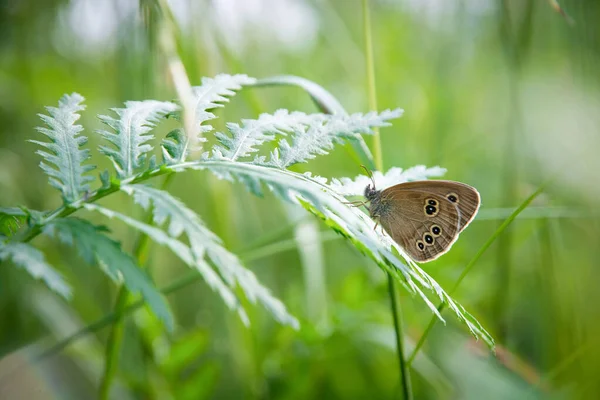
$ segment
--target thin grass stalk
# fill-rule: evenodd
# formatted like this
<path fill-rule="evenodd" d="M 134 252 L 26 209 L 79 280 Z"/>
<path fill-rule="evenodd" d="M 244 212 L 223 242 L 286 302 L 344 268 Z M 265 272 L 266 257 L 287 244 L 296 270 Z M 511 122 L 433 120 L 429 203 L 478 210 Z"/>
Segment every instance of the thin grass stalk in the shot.
<path fill-rule="evenodd" d="M 500 0 L 500 38 L 508 65 L 509 80 L 508 95 L 510 105 L 509 123 L 504 150 L 503 177 L 500 189 L 501 189 L 503 206 L 509 206 L 515 203 L 517 198 L 517 182 L 520 168 L 519 141 L 521 141 L 522 123 L 520 88 L 520 79 L 525 56 L 530 45 L 532 24 L 533 6 L 533 0 L 528 0 L 525 6 L 525 15 L 521 23 L 517 26 L 511 21 L 510 6 L 507 0 Z M 497 331 L 498 340 L 506 341 L 508 326 L 508 318 L 507 313 L 510 294 L 510 279 L 514 236 L 513 231 L 509 230 L 498 239 L 496 270 L 497 277 L 494 310 L 494 314 L 498 316 L 499 325 Z"/>
<path fill-rule="evenodd" d="M 502 176 L 500 180 L 501 206 L 505 207 L 513 204 L 516 196 L 516 185 L 518 165 L 518 158 L 516 152 L 516 139 L 518 127 L 519 102 L 517 76 L 518 72 L 516 70 L 520 64 L 515 53 L 517 49 L 512 36 L 512 26 L 507 1 L 500 0 L 500 38 L 508 63 L 508 72 L 509 76 L 508 95 L 510 106 L 507 131 L 504 142 Z M 513 232 L 509 229 L 499 238 L 496 250 L 495 285 L 495 290 L 493 306 L 493 312 L 497 317 L 496 333 L 498 340 L 505 342 L 507 333 L 507 305 L 510 294 L 511 259 L 513 243 Z"/>
<path fill-rule="evenodd" d="M 564 310 L 564 306 L 560 300 L 559 272 L 557 260 L 558 260 L 558 248 L 553 241 L 552 228 L 552 221 L 546 218 L 536 221 L 537 229 L 539 233 L 539 254 L 538 273 L 537 277 L 540 283 L 541 293 L 544 298 L 543 302 L 549 305 L 550 312 L 546 311 L 543 315 L 544 325 L 549 332 L 554 332 L 548 336 L 548 342 L 553 344 L 552 351 L 545 351 L 540 345 L 538 356 L 541 360 L 542 365 L 547 365 L 550 361 L 563 354 L 567 353 L 567 348 L 563 346 L 564 340 L 563 335 L 557 333 L 557 326 L 563 324 L 565 315 Z"/>
<path fill-rule="evenodd" d="M 397 353 L 399 366 L 400 380 L 404 399 L 409 400 L 413 398 L 409 369 L 404 357 L 403 350 L 402 312 L 400 303 L 397 297 L 397 292 L 396 283 L 392 275 L 388 273 L 388 294 L 390 298 L 391 308 L 396 339 Z M 372 30 L 371 26 L 369 0 L 362 0 L 363 16 L 363 29 L 365 49 L 369 109 L 373 111 L 377 111 L 377 104 L 372 36 Z M 383 171 L 383 162 L 381 142 L 379 129 L 375 128 L 372 143 L 372 148 L 375 165 L 378 170 Z"/>
<path fill-rule="evenodd" d="M 570 354 L 549 371 L 541 376 L 540 377 L 537 383 L 534 384 L 530 387 L 529 392 L 533 397 L 535 391 L 542 389 L 553 380 L 570 367 L 584 355 L 592 349 L 592 342 L 586 342 L 580 346 L 576 349 Z"/>
<path fill-rule="evenodd" d="M 544 191 L 549 182 L 548 180 L 533 193 L 503 222 L 478 251 L 472 259 L 468 263 L 456 282 L 452 289 L 448 292 L 449 296 L 453 296 L 463 280 L 473 268 L 476 263 L 497 238 L 501 236 L 502 234 L 522 211 L 539 195 Z M 438 320 L 436 316 L 433 316 L 430 321 L 423 334 L 420 338 L 407 361 L 408 366 L 411 365 L 432 329 Z M 445 309 L 446 305 L 445 303 L 441 303 L 437 308 L 440 313 Z"/>

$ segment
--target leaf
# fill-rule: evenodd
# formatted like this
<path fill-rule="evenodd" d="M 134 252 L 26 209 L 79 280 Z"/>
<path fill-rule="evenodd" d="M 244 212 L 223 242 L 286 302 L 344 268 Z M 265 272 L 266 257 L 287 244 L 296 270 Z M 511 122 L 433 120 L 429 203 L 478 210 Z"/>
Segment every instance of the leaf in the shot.
<path fill-rule="evenodd" d="M 82 257 L 90 264 L 98 263 L 106 274 L 115 282 L 123 282 L 129 291 L 135 294 L 140 293 L 148 305 L 159 319 L 163 321 L 169 330 L 173 330 L 174 324 L 173 317 L 167 303 L 146 273 L 140 269 L 133 258 L 122 250 L 120 244 L 104 234 L 106 228 L 96 226 L 85 220 L 71 217 L 55 219 L 43 228 L 43 232 L 49 236 L 56 237 L 63 243 L 76 247 Z"/>
<path fill-rule="evenodd" d="M 14 264 L 23 268 L 34 278 L 42 280 L 50 289 L 67 299 L 71 299 L 71 287 L 64 281 L 62 276 L 50 265 L 45 261 L 43 253 L 31 245 L 24 243 L 8 243 L 4 244 L 0 241 L 0 261 L 4 261 L 11 260 Z"/>
<path fill-rule="evenodd" d="M 259 302 L 281 323 L 297 328 L 299 324 L 297 320 L 288 313 L 283 303 L 271 295 L 270 291 L 259 283 L 255 275 L 244 267 L 236 256 L 223 247 L 220 239 L 204 225 L 198 216 L 184 204 L 167 192 L 141 185 L 122 185 L 121 190 L 133 196 L 136 203 L 140 204 L 145 210 L 149 210 L 152 204 L 153 220 L 159 227 L 168 221 L 166 229 L 170 237 L 177 238 L 184 232 L 188 238 L 192 254 L 197 261 L 207 257 L 218 270 L 226 283 L 232 288 L 239 286 L 249 300 L 253 303 Z"/>
<path fill-rule="evenodd" d="M 324 88 L 316 83 L 307 79 L 301 77 L 290 75 L 276 76 L 257 80 L 252 86 L 258 86 L 289 85 L 299 87 L 309 94 L 321 112 L 328 114 L 347 114 L 344 108 L 334 96 Z M 360 159 L 369 169 L 374 170 L 376 169 L 371 152 L 361 136 L 357 134 L 348 139 Z"/>
<path fill-rule="evenodd" d="M 87 137 L 80 135 L 84 127 L 74 124 L 81 116 L 77 113 L 85 108 L 81 103 L 84 99 L 81 95 L 74 93 L 70 95 L 65 95 L 60 99 L 58 108 L 52 107 L 46 107 L 50 116 L 38 114 L 47 127 L 37 127 L 36 130 L 49 138 L 52 142 L 45 142 L 34 140 L 29 141 L 44 147 L 48 152 L 41 150 L 35 152 L 42 156 L 47 163 L 41 162 L 40 167 L 49 177 L 50 185 L 61 191 L 63 199 L 66 203 L 71 203 L 80 198 L 82 194 L 90 190 L 89 182 L 94 181 L 93 177 L 85 174 L 94 169 L 94 165 L 83 165 L 90 157 L 89 149 L 80 149 L 87 141 Z"/>
<path fill-rule="evenodd" d="M 223 103 L 228 102 L 228 98 L 234 95 L 236 90 L 240 90 L 242 86 L 254 83 L 255 79 L 242 74 L 234 75 L 220 74 L 212 78 L 202 78 L 202 86 L 196 86 L 192 88 L 194 100 L 194 125 L 198 130 L 190 141 L 188 137 L 184 135 L 170 137 L 172 144 L 166 143 L 169 141 L 163 141 L 163 157 L 166 164 L 171 164 L 184 161 L 191 151 L 198 150 L 201 142 L 205 142 L 204 134 L 213 130 L 213 126 L 202 124 L 217 117 L 210 110 L 220 107 L 223 107 Z M 176 145 L 173 152 L 173 142 Z"/>
<path fill-rule="evenodd" d="M 162 372 L 172 380 L 174 380 L 178 377 L 185 374 L 187 368 L 193 367 L 196 362 L 207 350 L 208 346 L 211 342 L 206 328 L 197 328 L 189 332 L 186 332 L 183 337 L 180 337 L 172 343 L 167 357 L 160 362 L 160 368 Z"/>
<path fill-rule="evenodd" d="M 434 167 L 428 168 L 422 165 L 418 165 L 405 170 L 396 167 L 389 169 L 384 175 L 379 171 L 373 171 L 373 178 L 378 189 L 382 190 L 394 185 L 410 181 L 424 180 L 433 177 L 438 177 L 445 174 L 446 169 L 439 167 Z M 340 194 L 346 196 L 354 196 L 363 195 L 367 185 L 372 184 L 370 177 L 365 175 L 359 175 L 353 180 L 349 178 L 333 179 L 330 185 L 331 189 Z"/>
<path fill-rule="evenodd" d="M 380 268 L 391 273 L 410 291 L 418 295 L 438 318 L 443 320 L 436 307 L 428 298 L 422 289 L 430 290 L 454 312 L 476 338 L 483 338 L 492 348 L 494 342 L 490 334 L 468 313 L 443 290 L 439 284 L 407 256 L 403 249 L 399 246 L 385 233 L 373 230 L 374 222 L 365 214 L 356 208 L 349 207 L 343 203 L 345 199 L 342 195 L 336 192 L 320 178 L 253 164 L 220 160 L 207 160 L 198 162 L 181 164 L 170 168 L 179 171 L 185 169 L 208 169 L 219 177 L 226 176 L 242 181 L 252 192 L 265 183 L 279 198 L 300 204 L 323 220 L 326 224 L 349 240 L 358 249 L 377 263 Z"/>
<path fill-rule="evenodd" d="M 89 210 L 98 212 L 110 218 L 117 218 L 146 235 L 159 244 L 167 246 L 173 253 L 189 266 L 196 269 L 202 276 L 208 285 L 217 292 L 229 308 L 238 312 L 239 316 L 246 325 L 250 324 L 248 317 L 235 295 L 216 272 L 202 259 L 198 259 L 194 257 L 189 247 L 182 242 L 169 236 L 162 230 L 134 219 L 112 210 L 93 204 L 86 204 L 84 207 Z"/>
<path fill-rule="evenodd" d="M 253 86 L 269 86 L 290 85 L 299 87 L 308 93 L 317 106 L 323 113 L 332 114 L 345 114 L 346 112 L 343 107 L 333 95 L 321 86 L 307 79 L 301 77 L 289 75 L 284 75 L 260 79 L 256 81 Z"/>
<path fill-rule="evenodd" d="M 163 161 L 168 165 L 185 160 L 186 154 L 185 156 L 186 137 L 185 133 L 180 129 L 175 129 L 168 133 L 161 143 L 163 157 Z"/>
<path fill-rule="evenodd" d="M 0 237 L 5 236 L 9 237 L 18 231 L 22 225 L 26 223 L 28 216 L 26 212 L 19 208 L 15 207 L 10 207 L 6 208 L 0 207 Z"/>
<path fill-rule="evenodd" d="M 231 135 L 231 137 L 219 132 L 215 135 L 220 144 L 213 147 L 213 153 L 216 158 L 222 158 L 234 161 L 247 156 L 252 153 L 258 151 L 257 147 L 268 141 L 274 140 L 276 134 L 286 135 L 284 134 L 305 125 L 326 119 L 327 117 L 322 114 L 317 114 L 309 115 L 299 112 L 290 112 L 284 109 L 280 109 L 273 114 L 261 114 L 257 120 L 247 119 L 242 120 L 241 125 L 233 123 L 228 123 L 227 127 Z"/>
<path fill-rule="evenodd" d="M 178 109 L 176 103 L 151 100 L 144 101 L 129 101 L 125 103 L 125 108 L 115 108 L 111 110 L 117 114 L 118 119 L 100 114 L 99 119 L 116 133 L 105 130 L 97 130 L 100 135 L 114 145 L 114 148 L 100 145 L 99 150 L 111 159 L 117 171 L 118 177 L 122 179 L 130 177 L 135 173 L 137 169 L 143 167 L 146 160 L 146 155 L 154 148 L 147 143 L 155 137 L 149 132 L 165 115 Z"/>
<path fill-rule="evenodd" d="M 351 139 L 358 133 L 373 134 L 372 128 L 376 127 L 389 126 L 388 120 L 402 116 L 402 110 L 396 110 L 386 110 L 379 114 L 372 112 L 365 114 L 358 114 L 346 115 L 340 114 L 329 116 L 323 119 L 317 118 L 307 125 L 295 126 L 293 130 L 292 145 L 285 139 L 280 140 L 279 145 L 271 154 L 270 160 L 265 163 L 258 157 L 255 162 L 280 168 L 286 168 L 296 163 L 305 162 L 318 156 L 328 154 L 336 143 L 341 143 L 346 139 Z"/>

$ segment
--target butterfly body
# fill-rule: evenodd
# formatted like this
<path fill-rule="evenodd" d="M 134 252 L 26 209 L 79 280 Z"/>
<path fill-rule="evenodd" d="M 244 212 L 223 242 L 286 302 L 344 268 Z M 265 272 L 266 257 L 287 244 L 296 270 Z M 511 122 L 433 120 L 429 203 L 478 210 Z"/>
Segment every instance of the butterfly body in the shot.
<path fill-rule="evenodd" d="M 415 261 L 424 262 L 431 261 L 448 251 L 459 235 L 473 219 L 477 212 L 480 204 L 480 196 L 476 189 L 463 183 L 450 181 L 417 181 L 398 184 L 384 190 L 377 190 L 374 184 L 365 187 L 364 196 L 369 203 L 368 208 L 371 217 L 380 223 L 386 231 Z"/>
<path fill-rule="evenodd" d="M 382 199 L 381 190 L 376 189 L 369 184 L 365 189 L 364 196 L 368 202 L 370 202 L 368 209 L 371 217 L 375 219 L 379 219 L 381 215 L 387 216 L 389 214 L 391 207 L 391 203 Z"/>

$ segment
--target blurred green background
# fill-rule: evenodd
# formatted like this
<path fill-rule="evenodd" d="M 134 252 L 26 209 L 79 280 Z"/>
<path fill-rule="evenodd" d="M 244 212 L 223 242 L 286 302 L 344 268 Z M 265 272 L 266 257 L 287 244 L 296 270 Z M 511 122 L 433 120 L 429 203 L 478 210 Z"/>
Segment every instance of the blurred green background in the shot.
<path fill-rule="evenodd" d="M 479 216 L 447 255 L 423 267 L 445 288 L 451 288 L 463 269 L 502 221 L 548 178 L 551 184 L 478 261 L 455 296 L 495 336 L 498 346 L 495 357 L 448 313 L 447 325 L 437 324 L 413 365 L 411 378 L 416 399 L 594 399 L 600 396 L 599 242 L 600 151 L 600 2 L 593 0 L 562 0 L 568 18 L 558 13 L 552 0 L 372 0 L 371 5 L 378 108 L 405 108 L 404 117 L 382 131 L 384 165 L 406 168 L 418 164 L 445 166 L 447 179 L 463 181 L 480 189 L 483 203 Z M 129 317 L 114 399 L 332 399 L 399 398 L 398 366 L 385 275 L 373 264 L 311 217 L 267 195 L 263 200 L 252 196 L 239 185 L 218 180 L 203 172 L 176 175 L 170 191 L 190 205 L 303 324 L 299 331 L 281 327 L 260 308 L 247 304 L 253 325 L 247 330 L 203 282 L 192 284 L 168 296 L 179 322 L 175 334 L 167 334 L 145 309 Z M 43 211 L 60 206 L 60 195 L 48 185 L 30 142 L 45 105 L 55 105 L 63 93 L 79 92 L 86 98 L 87 110 L 81 118 L 92 149 L 98 146 L 99 115 L 127 100 L 176 98 L 150 12 L 132 0 L 0 0 L 0 206 L 22 205 Z M 368 111 L 361 1 L 357 0 L 171 0 L 180 54 L 192 84 L 219 73 L 244 73 L 257 78 L 291 73 L 315 81 L 331 91 L 350 112 Z M 76 252 L 41 237 L 34 242 L 75 288 L 74 299 L 68 304 L 12 265 L 0 265 L 0 391 L 6 399 L 94 399 L 102 367 L 108 328 L 83 338 L 58 355 L 35 363 L 30 356 L 112 311 L 117 288 L 98 271 L 84 265 Z M 317 112 L 306 93 L 296 88 L 245 88 L 212 123 L 221 132 L 225 121 L 237 121 L 281 108 Z M 362 171 L 343 148 L 295 169 L 330 177 L 356 176 Z M 421 301 L 401 292 L 408 352 L 421 335 L 432 314 Z M 188 271 L 166 249 L 153 247 L 149 267 L 160 288 Z M 107 224 L 128 251 L 132 248 L 135 232 L 94 216 L 94 222 Z M 111 207 L 138 217 L 142 214 L 125 196 L 114 195 L 104 201 Z M 94 149 L 93 162 L 101 167 L 109 165 Z"/>

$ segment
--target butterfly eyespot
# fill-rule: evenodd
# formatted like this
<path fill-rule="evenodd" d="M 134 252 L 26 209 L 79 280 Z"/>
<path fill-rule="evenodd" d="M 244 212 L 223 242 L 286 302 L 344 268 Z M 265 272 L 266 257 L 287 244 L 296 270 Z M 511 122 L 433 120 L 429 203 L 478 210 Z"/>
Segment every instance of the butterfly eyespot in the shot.
<path fill-rule="evenodd" d="M 428 199 L 427 198 L 426 203 L 429 205 L 434 206 L 438 206 L 438 201 L 434 199 L 430 199 L 432 198 Z"/>
<path fill-rule="evenodd" d="M 459 202 L 459 198 L 457 194 L 455 193 L 449 193 L 446 197 L 448 200 L 454 203 L 458 203 Z"/>
<path fill-rule="evenodd" d="M 437 215 L 438 210 L 437 207 L 436 207 L 432 205 L 426 205 L 424 208 L 424 210 L 425 214 L 429 216 L 433 216 Z"/>
<path fill-rule="evenodd" d="M 432 235 L 428 233 L 425 233 L 423 236 L 423 241 L 427 244 L 425 245 L 432 246 L 435 241 Z"/>
<path fill-rule="evenodd" d="M 416 243 L 417 248 L 422 251 L 423 250 L 425 249 L 425 244 L 420 240 L 419 239 Z"/>
<path fill-rule="evenodd" d="M 435 237 L 439 237 L 441 235 L 442 229 L 437 225 L 432 225 L 431 229 L 430 230 L 431 234 Z"/>

